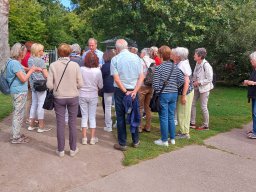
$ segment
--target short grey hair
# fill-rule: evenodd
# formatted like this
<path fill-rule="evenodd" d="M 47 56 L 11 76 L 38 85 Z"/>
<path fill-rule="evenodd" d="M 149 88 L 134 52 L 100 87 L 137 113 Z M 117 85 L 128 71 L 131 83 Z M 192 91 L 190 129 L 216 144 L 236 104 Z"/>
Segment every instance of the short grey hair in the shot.
<path fill-rule="evenodd" d="M 150 56 L 150 48 L 143 48 L 141 51 L 142 54 L 145 54 L 145 56 Z"/>
<path fill-rule="evenodd" d="M 249 57 L 250 59 L 256 61 L 256 51 L 252 53 L 251 53 Z"/>
<path fill-rule="evenodd" d="M 172 54 L 173 54 L 179 57 L 181 61 L 186 60 L 187 59 L 189 54 L 189 50 L 187 48 L 183 47 L 179 47 L 172 49 Z"/>
<path fill-rule="evenodd" d="M 90 41 L 94 41 L 95 43 L 96 44 L 97 44 L 97 40 L 94 38 L 89 38 L 88 43 L 88 45 Z"/>
<path fill-rule="evenodd" d="M 81 46 L 80 48 L 79 44 L 75 43 L 77 44 L 72 44 L 71 46 L 73 54 L 74 53 L 80 54 L 81 52 Z"/>
<path fill-rule="evenodd" d="M 120 51 L 124 49 L 128 49 L 128 44 L 126 40 L 122 39 L 118 39 L 115 44 L 115 47 Z"/>
<path fill-rule="evenodd" d="M 18 59 L 20 58 L 22 53 L 27 50 L 24 44 L 23 46 L 21 43 L 15 43 L 11 48 L 10 53 L 10 57 L 14 59 Z"/>
<path fill-rule="evenodd" d="M 206 57 L 207 53 L 206 49 L 204 48 L 197 48 L 195 51 L 196 54 L 200 57 L 202 58 L 200 59 L 204 59 Z"/>

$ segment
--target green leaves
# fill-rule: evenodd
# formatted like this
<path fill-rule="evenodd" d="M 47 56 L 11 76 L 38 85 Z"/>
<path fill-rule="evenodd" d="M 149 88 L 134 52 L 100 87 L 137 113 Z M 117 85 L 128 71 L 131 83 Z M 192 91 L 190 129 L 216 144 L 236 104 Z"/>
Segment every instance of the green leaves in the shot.
<path fill-rule="evenodd" d="M 75 5 L 75 9 L 71 11 L 64 8 L 59 1 L 49 0 L 9 0 L 11 5 L 9 22 L 10 26 L 10 44 L 20 41 L 26 41 L 30 40 L 39 42 L 50 48 L 57 46 L 60 42 L 73 43 L 78 43 L 84 47 L 90 37 L 95 37 L 99 42 L 117 36 L 130 38 L 135 40 L 140 48 L 148 47 L 153 45 L 160 46 L 165 44 L 171 47 L 182 46 L 188 47 L 191 53 L 198 47 L 206 47 L 208 51 L 207 58 L 217 73 L 219 80 L 227 80 L 236 83 L 246 76 L 250 67 L 248 58 L 248 54 L 255 49 L 256 23 L 256 4 L 255 0 L 206 0 L 202 1 L 194 0 L 99 0 L 71 0 Z M 233 65 L 232 71 L 226 69 L 225 65 Z M 232 81 L 236 78 L 236 82 Z"/>
<path fill-rule="evenodd" d="M 9 17 L 10 43 L 11 45 L 15 43 L 16 42 L 22 42 L 30 40 L 35 41 L 41 41 L 43 38 L 45 31 L 46 33 L 45 24 L 41 17 L 42 9 L 41 5 L 35 0 L 26 1 L 22 0 L 18 1 L 10 0 L 10 12 Z"/>
<path fill-rule="evenodd" d="M 75 12 L 71 12 L 65 9 L 58 1 L 46 0 L 21 0 L 17 1 L 13 0 L 10 0 L 10 5 L 9 24 L 10 34 L 9 41 L 11 45 L 17 42 L 21 42 L 32 41 L 42 43 L 46 48 L 50 49 L 57 46 L 61 43 L 64 42 L 72 44 L 72 43 L 76 43 L 85 44 L 85 36 L 83 36 L 84 32 L 89 31 L 86 29 L 87 25 Z"/>

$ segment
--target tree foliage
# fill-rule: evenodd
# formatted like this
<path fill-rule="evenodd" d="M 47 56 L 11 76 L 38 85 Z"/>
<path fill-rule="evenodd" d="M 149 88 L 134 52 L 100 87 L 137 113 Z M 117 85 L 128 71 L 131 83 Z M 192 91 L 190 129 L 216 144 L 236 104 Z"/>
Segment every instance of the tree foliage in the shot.
<path fill-rule="evenodd" d="M 190 49 L 190 58 L 195 48 L 200 47 L 206 47 L 208 51 L 208 59 L 218 75 L 218 80 L 226 80 L 232 83 L 236 83 L 244 79 L 250 69 L 248 54 L 255 49 L 256 23 L 256 17 L 255 0 L 206 0 L 202 1 L 196 0 L 99 0 L 72 0 L 73 4 L 73 10 L 68 10 L 61 5 L 59 0 L 21 0 L 17 1 L 11 0 L 10 25 L 10 43 L 12 44 L 17 41 L 23 41 L 32 40 L 41 42 L 48 47 L 57 46 L 60 42 L 73 43 L 79 43 L 82 47 L 90 37 L 94 37 L 100 41 L 108 39 L 117 36 L 125 37 L 135 40 L 140 48 L 152 46 L 170 45 L 171 47 L 184 46 Z M 192 57 L 190 62 L 194 64 Z"/>
<path fill-rule="evenodd" d="M 10 44 L 17 42 L 33 41 L 42 43 L 48 48 L 54 47 L 63 42 L 70 43 L 84 43 L 84 40 L 82 36 L 83 31 L 86 27 L 86 25 L 82 19 L 74 12 L 69 11 L 65 7 L 61 5 L 59 1 L 47 0 L 18 0 L 20 1 L 11 0 L 10 2 L 11 6 L 9 22 L 10 28 Z"/>
<path fill-rule="evenodd" d="M 15 0 L 10 0 L 10 5 L 9 24 L 9 28 L 10 34 L 9 41 L 11 45 L 15 43 L 16 42 L 23 42 L 29 40 L 45 43 L 44 39 L 44 35 L 46 31 L 46 27 L 41 17 L 41 15 L 43 8 L 36 0 L 29 0 L 31 1 L 21 0 L 17 1 Z"/>

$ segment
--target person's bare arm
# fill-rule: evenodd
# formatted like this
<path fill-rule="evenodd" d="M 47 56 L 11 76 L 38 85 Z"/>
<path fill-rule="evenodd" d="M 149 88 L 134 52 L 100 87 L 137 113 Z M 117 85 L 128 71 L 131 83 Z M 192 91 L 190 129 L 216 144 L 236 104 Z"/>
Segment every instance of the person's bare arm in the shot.
<path fill-rule="evenodd" d="M 127 91 L 123 84 L 122 83 L 118 74 L 114 74 L 116 75 L 113 75 L 114 80 L 119 89 L 121 89 L 121 91 L 124 91 L 122 92 L 127 93 Z"/>
<path fill-rule="evenodd" d="M 189 78 L 189 76 L 185 75 L 184 78 L 185 81 L 184 82 L 183 90 L 181 98 L 181 104 L 183 104 L 183 106 L 186 102 L 186 94 L 188 90 L 190 81 Z"/>
<path fill-rule="evenodd" d="M 23 83 L 27 82 L 32 73 L 36 71 L 39 72 L 43 71 L 41 70 L 43 69 L 33 66 L 32 66 L 29 71 L 28 71 L 26 75 L 23 75 L 25 74 L 21 71 L 18 71 L 16 74 L 16 75 L 21 82 Z"/>
<path fill-rule="evenodd" d="M 139 77 L 137 81 L 135 89 L 128 94 L 132 94 L 131 95 L 133 99 L 135 98 L 137 93 L 141 86 L 144 79 L 144 75 L 142 72 L 139 76 Z"/>

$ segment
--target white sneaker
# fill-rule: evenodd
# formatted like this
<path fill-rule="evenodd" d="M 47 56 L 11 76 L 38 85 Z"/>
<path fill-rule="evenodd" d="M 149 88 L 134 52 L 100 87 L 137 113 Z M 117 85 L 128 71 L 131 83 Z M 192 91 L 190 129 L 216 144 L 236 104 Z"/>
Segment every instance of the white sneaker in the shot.
<path fill-rule="evenodd" d="M 71 150 L 70 151 L 70 156 L 73 157 L 79 152 L 79 150 L 77 146 L 75 151 Z"/>
<path fill-rule="evenodd" d="M 32 131 L 38 128 L 39 127 L 35 127 L 29 126 L 27 129 L 30 131 Z"/>
<path fill-rule="evenodd" d="M 98 138 L 96 137 L 92 138 L 91 137 L 90 144 L 92 145 L 96 144 L 98 142 Z"/>
<path fill-rule="evenodd" d="M 49 129 L 43 128 L 39 128 L 38 127 L 37 132 L 40 133 L 46 132 L 51 130 L 53 128 L 47 128 Z"/>
<path fill-rule="evenodd" d="M 159 140 L 155 140 L 154 143 L 157 145 L 164 146 L 168 147 L 169 146 L 168 141 L 163 142 L 161 139 L 157 139 Z"/>
<path fill-rule="evenodd" d="M 170 142 L 172 145 L 175 145 L 175 139 L 171 139 Z"/>
<path fill-rule="evenodd" d="M 112 132 L 112 128 L 110 127 L 104 127 L 104 131 L 108 132 Z"/>
<path fill-rule="evenodd" d="M 64 157 L 65 153 L 64 151 L 60 151 L 56 150 L 56 154 L 60 157 Z"/>
<path fill-rule="evenodd" d="M 87 145 L 87 138 L 85 137 L 86 138 L 82 138 L 82 143 L 83 145 Z"/>

